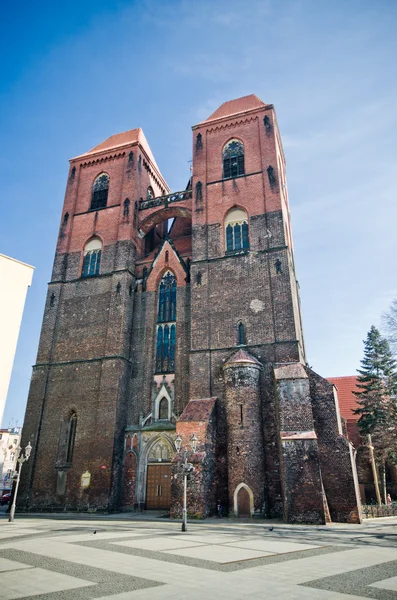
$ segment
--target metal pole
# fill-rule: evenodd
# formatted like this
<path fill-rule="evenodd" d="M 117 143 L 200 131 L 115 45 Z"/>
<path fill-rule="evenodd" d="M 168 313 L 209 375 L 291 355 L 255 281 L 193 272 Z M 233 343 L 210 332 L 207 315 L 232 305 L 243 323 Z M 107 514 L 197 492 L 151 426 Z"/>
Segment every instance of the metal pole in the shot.
<path fill-rule="evenodd" d="M 183 532 L 187 531 L 187 475 L 185 471 L 184 478 L 184 489 L 183 510 L 183 517 L 182 530 Z"/>
<path fill-rule="evenodd" d="M 11 507 L 9 517 L 9 522 L 13 522 L 14 521 L 14 517 L 16 506 L 16 502 L 18 491 L 22 466 L 22 462 L 18 462 L 19 468 L 17 472 L 17 476 L 15 490 L 13 498 L 12 506 Z"/>

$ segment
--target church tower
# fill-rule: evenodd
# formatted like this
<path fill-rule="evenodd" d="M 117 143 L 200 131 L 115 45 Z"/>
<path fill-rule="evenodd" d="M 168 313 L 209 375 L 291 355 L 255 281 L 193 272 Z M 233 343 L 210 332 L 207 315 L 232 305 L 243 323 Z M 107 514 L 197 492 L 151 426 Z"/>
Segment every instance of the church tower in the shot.
<path fill-rule="evenodd" d="M 136 279 L 136 262 L 142 243 L 138 232 L 137 209 L 139 198 L 164 195 L 169 189 L 157 166 L 141 128 L 111 137 L 88 152 L 71 160 L 52 276 L 49 285 L 36 365 L 34 365 L 24 427 L 24 436 L 32 441 L 33 450 L 31 458 L 25 467 L 20 500 L 28 508 L 112 509 L 120 504 L 121 491 L 120 484 L 127 413 L 132 368 L 131 349 L 134 343 L 132 332 Z"/>
<path fill-rule="evenodd" d="M 358 521 L 359 516 L 351 448 L 342 433 L 335 388 L 306 366 L 298 287 L 295 271 L 284 157 L 274 108 L 252 95 L 224 103 L 206 120 L 193 127 L 193 174 L 184 190 L 170 193 L 140 128 L 114 135 L 88 152 L 71 160 L 52 277 L 49 286 L 37 360 L 34 366 L 23 432 L 23 444 L 32 441 L 32 457 L 24 468 L 19 507 L 31 510 L 162 510 L 180 516 L 182 496 L 181 457 L 174 443 L 178 435 L 186 449 L 195 440 L 189 459 L 194 469 L 188 486 L 188 511 L 197 518 L 214 514 L 218 502 L 237 516 L 283 516 L 287 522 L 325 523 L 326 515 L 337 521 Z"/>

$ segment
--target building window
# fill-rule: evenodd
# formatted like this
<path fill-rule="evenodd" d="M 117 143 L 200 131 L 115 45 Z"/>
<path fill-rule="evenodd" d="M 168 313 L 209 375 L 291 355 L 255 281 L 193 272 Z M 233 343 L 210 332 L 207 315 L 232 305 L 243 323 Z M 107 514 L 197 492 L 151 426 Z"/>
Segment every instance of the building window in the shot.
<path fill-rule="evenodd" d="M 168 412 L 169 404 L 167 398 L 164 397 L 159 401 L 158 418 L 160 420 L 168 420 Z"/>
<path fill-rule="evenodd" d="M 160 283 L 159 290 L 158 322 L 171 322 L 176 320 L 176 280 L 174 276 L 171 272 L 167 272 L 162 279 Z"/>
<path fill-rule="evenodd" d="M 223 178 L 233 178 L 245 174 L 244 161 L 244 146 L 242 142 L 233 138 L 223 147 Z"/>
<path fill-rule="evenodd" d="M 66 459 L 66 463 L 72 463 L 75 440 L 77 423 L 77 415 L 73 412 L 69 418 L 67 436 Z"/>
<path fill-rule="evenodd" d="M 108 194 L 109 186 L 109 177 L 106 173 L 101 173 L 95 180 L 92 190 L 92 196 L 90 210 L 95 210 L 106 207 L 107 203 Z"/>
<path fill-rule="evenodd" d="M 158 302 L 158 306 L 156 354 L 156 373 L 174 372 L 175 368 L 176 329 L 176 289 L 177 289 L 175 276 L 169 271 L 163 277 L 159 285 Z"/>
<path fill-rule="evenodd" d="M 154 198 L 154 194 L 153 190 L 151 186 L 150 185 L 147 189 L 146 199 L 149 200 Z"/>
<path fill-rule="evenodd" d="M 244 250 L 249 249 L 249 240 L 248 217 L 246 212 L 241 209 L 232 209 L 227 215 L 225 221 L 225 229 L 226 251 Z"/>
<path fill-rule="evenodd" d="M 102 248 L 102 244 L 99 238 L 92 238 L 86 245 L 84 249 L 83 265 L 82 270 L 82 277 L 89 277 L 99 275 L 100 269 L 101 254 Z"/>
<path fill-rule="evenodd" d="M 174 324 L 170 325 L 166 324 L 164 325 L 158 325 L 157 332 L 156 359 L 156 372 L 159 373 L 174 372 L 175 368 L 175 357 L 176 335 L 176 325 Z"/>

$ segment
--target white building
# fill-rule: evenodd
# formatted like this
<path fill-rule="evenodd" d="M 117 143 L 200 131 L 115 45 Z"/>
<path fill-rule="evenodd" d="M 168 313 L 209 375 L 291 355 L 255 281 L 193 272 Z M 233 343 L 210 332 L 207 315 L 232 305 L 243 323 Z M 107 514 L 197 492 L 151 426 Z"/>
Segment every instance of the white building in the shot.
<path fill-rule="evenodd" d="M 27 292 L 27 288 L 31 285 L 34 267 L 28 265 L 4 255 L 0 254 L 0 374 L 0 425 L 2 421 L 6 400 L 21 322 Z"/>
<path fill-rule="evenodd" d="M 13 428 L 0 430 L 0 495 L 3 489 L 12 489 L 12 477 L 16 469 L 17 465 L 18 451 L 20 444 L 22 429 L 21 427 L 15 427 Z"/>

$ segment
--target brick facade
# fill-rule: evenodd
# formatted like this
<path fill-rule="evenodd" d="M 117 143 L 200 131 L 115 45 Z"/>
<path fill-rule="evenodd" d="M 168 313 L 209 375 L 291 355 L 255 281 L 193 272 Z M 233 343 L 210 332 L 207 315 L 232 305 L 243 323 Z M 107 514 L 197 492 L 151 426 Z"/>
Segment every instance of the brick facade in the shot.
<path fill-rule="evenodd" d="M 214 513 L 218 501 L 231 513 L 283 517 L 290 522 L 324 522 L 327 500 L 333 520 L 359 520 L 349 445 L 338 430 L 337 407 L 318 376 L 305 371 L 305 354 L 293 252 L 284 159 L 274 108 L 252 95 L 226 103 L 205 121 L 193 127 L 193 172 L 187 189 L 171 195 L 140 128 L 117 135 L 71 161 L 52 278 L 49 286 L 37 361 L 34 367 L 23 434 L 33 445 L 32 458 L 24 468 L 19 507 L 31 510 L 130 510 L 148 507 L 170 508 L 172 515 L 181 514 L 180 456 L 176 454 L 174 440 L 178 432 L 186 445 L 194 433 L 200 445 L 191 460 L 195 470 L 190 482 L 189 511 L 198 517 Z M 93 184 L 102 173 L 109 179 L 105 205 L 92 208 Z M 84 273 L 83 262 L 91 259 L 84 248 L 91 239 L 101 250 L 98 272 Z M 336 501 L 336 480 L 345 504 Z"/>

